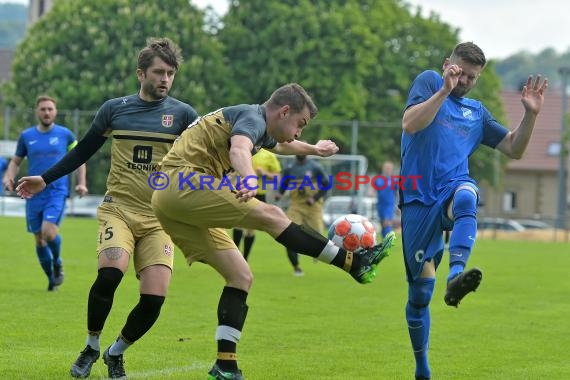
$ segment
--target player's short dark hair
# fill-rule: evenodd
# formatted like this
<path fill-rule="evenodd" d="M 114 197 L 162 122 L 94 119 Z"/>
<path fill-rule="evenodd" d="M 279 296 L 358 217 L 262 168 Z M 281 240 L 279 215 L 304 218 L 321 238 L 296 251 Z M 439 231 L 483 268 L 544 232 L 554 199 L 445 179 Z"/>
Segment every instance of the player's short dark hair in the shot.
<path fill-rule="evenodd" d="M 486 59 L 484 54 L 481 48 L 472 42 L 463 42 L 456 45 L 452 53 L 451 57 L 461 58 L 463 60 L 471 64 L 479 66 L 484 67 L 486 63 Z"/>
<path fill-rule="evenodd" d="M 137 67 L 145 72 L 150 67 L 154 58 L 158 57 L 164 61 L 164 62 L 178 70 L 179 65 L 183 61 L 181 53 L 181 50 L 178 45 L 168 38 L 158 38 L 152 37 L 147 40 L 147 44 L 139 53 Z"/>
<path fill-rule="evenodd" d="M 275 90 L 269 99 L 265 104 L 280 107 L 286 105 L 290 106 L 293 113 L 300 113 L 306 105 L 309 110 L 311 119 L 317 115 L 318 109 L 309 95 L 302 86 L 296 83 L 289 83 Z"/>
<path fill-rule="evenodd" d="M 46 101 L 50 101 L 54 103 L 55 106 L 57 104 L 56 100 L 52 97 L 47 95 L 39 95 L 36 99 L 35 106 L 36 104 L 36 108 L 39 104 L 40 103 Z"/>

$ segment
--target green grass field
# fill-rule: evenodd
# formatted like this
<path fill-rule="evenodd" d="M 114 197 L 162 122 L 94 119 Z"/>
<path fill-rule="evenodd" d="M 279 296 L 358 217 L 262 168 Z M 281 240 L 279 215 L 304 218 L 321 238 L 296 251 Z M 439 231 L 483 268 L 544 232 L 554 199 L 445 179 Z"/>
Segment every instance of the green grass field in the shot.
<path fill-rule="evenodd" d="M 405 281 L 400 242 L 381 267 L 376 281 L 369 285 L 359 285 L 339 269 L 301 257 L 305 277 L 294 278 L 283 247 L 259 232 L 250 261 L 255 278 L 248 302 L 250 309 L 238 351 L 240 365 L 247 380 L 286 379 L 413 379 L 414 365 L 404 315 L 407 286 Z M 478 240 L 470 263 L 483 269 L 484 279 L 477 293 L 468 296 L 457 310 L 443 303 L 446 268 L 440 272 L 431 309 L 432 329 L 430 354 L 433 379 L 569 379 L 570 325 L 570 282 L 567 277 L 570 266 L 570 248 L 568 244 Z M 0 293 L 0 379 L 69 379 L 69 367 L 85 344 L 87 294 L 96 274 L 95 236 L 96 220 L 67 218 L 62 224 L 63 252 L 66 280 L 58 292 L 48 294 L 46 279 L 36 259 L 32 235 L 25 232 L 25 220 L 20 218 L 0 218 L 3 245 L 0 257 L 1 278 Z M 125 359 L 127 373 L 131 379 L 204 379 L 215 357 L 216 308 L 223 281 L 213 270 L 201 264 L 188 267 L 178 251 L 173 281 L 159 320 L 150 332 L 126 352 Z M 118 291 L 102 337 L 102 346 L 107 346 L 116 338 L 128 313 L 138 300 L 138 283 L 130 268 Z M 100 359 L 93 367 L 91 378 L 106 377 L 106 368 Z"/>

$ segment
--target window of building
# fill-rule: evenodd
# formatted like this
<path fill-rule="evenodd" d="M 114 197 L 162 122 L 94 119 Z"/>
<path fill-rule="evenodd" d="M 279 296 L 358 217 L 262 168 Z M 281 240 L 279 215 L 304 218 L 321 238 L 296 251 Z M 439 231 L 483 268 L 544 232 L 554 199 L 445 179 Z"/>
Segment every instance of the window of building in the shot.
<path fill-rule="evenodd" d="M 512 191 L 506 191 L 503 193 L 502 202 L 502 207 L 504 212 L 512 212 L 516 211 L 517 207 L 517 196 L 516 192 Z"/>

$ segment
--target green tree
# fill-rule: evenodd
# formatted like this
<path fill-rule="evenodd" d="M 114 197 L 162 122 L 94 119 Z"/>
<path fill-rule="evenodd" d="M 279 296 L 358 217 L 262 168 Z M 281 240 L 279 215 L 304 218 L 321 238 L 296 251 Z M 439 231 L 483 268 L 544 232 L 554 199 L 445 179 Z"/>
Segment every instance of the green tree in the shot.
<path fill-rule="evenodd" d="M 227 76 L 221 45 L 204 30 L 204 13 L 191 5 L 188 0 L 165 0 L 158 2 L 150 2 L 142 0 L 104 0 L 84 2 L 69 0 L 57 0 L 49 13 L 34 25 L 16 51 L 13 64 L 13 77 L 6 90 L 8 104 L 18 109 L 29 109 L 39 93 L 47 93 L 57 98 L 59 110 L 95 110 L 107 99 L 138 92 L 139 85 L 135 74 L 138 52 L 145 44 L 148 37 L 169 37 L 181 47 L 185 59 L 176 76 L 171 95 L 191 104 L 200 114 L 225 103 L 224 94 L 228 87 L 225 80 Z M 106 174 L 90 169 L 90 187 L 95 180 L 98 193 Z M 92 119 L 90 115 L 81 120 L 81 133 L 85 132 Z M 91 161 L 108 160 L 108 148 L 101 150 L 101 156 Z M 30 120 L 15 119 L 14 125 L 22 127 L 29 125 Z"/>
<path fill-rule="evenodd" d="M 305 132 L 308 139 L 333 138 L 341 148 L 341 153 L 350 153 L 351 141 L 351 120 L 359 120 L 358 153 L 367 156 L 373 169 L 384 159 L 397 160 L 399 156 L 401 131 L 401 118 L 409 86 L 416 75 L 429 68 L 440 72 L 444 58 L 448 56 L 457 42 L 458 31 L 445 24 L 435 14 L 423 19 L 419 9 L 412 10 L 405 2 L 397 0 L 299 0 L 277 1 L 255 0 L 244 1 L 232 0 L 227 15 L 222 19 L 224 27 L 218 34 L 225 47 L 226 56 L 231 65 L 232 75 L 239 84 L 240 91 L 236 93 L 238 102 L 262 102 L 279 85 L 293 81 L 303 84 L 313 96 L 320 110 L 319 116 Z M 481 94 L 481 100 L 499 101 L 499 87 Z M 491 69 L 486 72 L 490 82 L 499 82 Z"/>

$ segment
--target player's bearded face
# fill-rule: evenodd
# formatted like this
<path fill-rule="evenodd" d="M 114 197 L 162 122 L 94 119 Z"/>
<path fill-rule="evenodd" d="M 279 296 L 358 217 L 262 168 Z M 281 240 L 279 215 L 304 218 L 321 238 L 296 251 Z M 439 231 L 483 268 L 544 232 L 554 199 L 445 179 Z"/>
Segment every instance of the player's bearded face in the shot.
<path fill-rule="evenodd" d="M 141 88 L 143 95 L 148 100 L 159 100 L 165 98 L 168 94 L 173 82 L 176 71 L 173 67 L 167 64 L 159 58 L 155 57 L 151 66 L 146 71 L 138 73 L 141 84 Z"/>
<path fill-rule="evenodd" d="M 456 87 L 452 90 L 451 95 L 458 97 L 462 97 L 466 95 L 469 91 L 475 87 L 478 78 L 481 72 L 482 67 L 471 64 L 461 59 L 456 62 L 451 62 L 460 66 L 462 70 L 462 72 Z"/>
<path fill-rule="evenodd" d="M 57 113 L 54 102 L 49 101 L 43 101 L 38 104 L 36 109 L 36 113 L 39 121 L 45 127 L 49 127 L 54 121 Z"/>
<path fill-rule="evenodd" d="M 142 85 L 142 90 L 150 99 L 155 100 L 159 100 L 165 98 L 168 94 L 172 84 L 172 80 L 163 80 L 152 75 L 147 75 L 147 77 L 143 80 Z"/>

